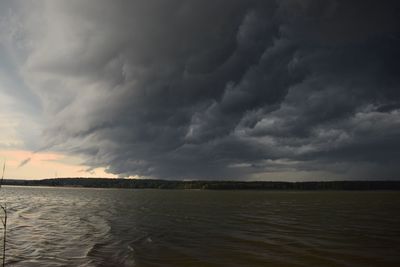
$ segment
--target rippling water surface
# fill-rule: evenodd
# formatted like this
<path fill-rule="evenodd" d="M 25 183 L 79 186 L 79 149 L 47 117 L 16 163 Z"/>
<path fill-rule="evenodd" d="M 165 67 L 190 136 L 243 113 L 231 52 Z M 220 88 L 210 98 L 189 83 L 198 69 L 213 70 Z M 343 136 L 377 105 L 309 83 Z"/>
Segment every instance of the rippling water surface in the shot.
<path fill-rule="evenodd" d="M 400 194 L 396 192 L 277 192 L 255 191 L 208 191 L 91 189 L 22 187 L 3 187 L 0 198 L 7 203 L 9 212 L 7 254 L 7 265 L 12 266 L 203 266 L 384 266 L 400 266 Z"/>

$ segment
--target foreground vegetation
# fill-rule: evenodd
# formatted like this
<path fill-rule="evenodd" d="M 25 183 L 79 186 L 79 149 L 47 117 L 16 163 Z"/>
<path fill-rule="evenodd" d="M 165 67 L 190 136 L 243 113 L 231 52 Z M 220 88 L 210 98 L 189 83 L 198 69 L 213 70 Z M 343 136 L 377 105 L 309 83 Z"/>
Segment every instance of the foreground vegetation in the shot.
<path fill-rule="evenodd" d="M 400 181 L 338 181 L 316 182 L 263 182 L 259 181 L 255 182 L 231 181 L 188 181 L 166 180 L 138 179 L 118 179 L 96 178 L 59 178 L 55 179 L 31 180 L 17 180 L 5 179 L 2 184 L 7 185 L 34 186 L 54 186 L 77 187 L 111 188 L 162 189 L 203 189 L 226 190 L 400 190 Z"/>

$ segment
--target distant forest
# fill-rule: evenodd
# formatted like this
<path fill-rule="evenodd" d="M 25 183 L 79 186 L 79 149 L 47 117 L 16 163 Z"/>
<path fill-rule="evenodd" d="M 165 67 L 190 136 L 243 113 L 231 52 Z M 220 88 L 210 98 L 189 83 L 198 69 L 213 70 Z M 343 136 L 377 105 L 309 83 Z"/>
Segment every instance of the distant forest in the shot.
<path fill-rule="evenodd" d="M 258 181 L 254 182 L 234 181 L 188 181 L 166 180 L 138 179 L 119 179 L 97 178 L 56 178 L 58 179 L 28 180 L 5 179 L 3 182 L 4 185 L 29 186 L 46 186 L 69 187 L 82 187 L 105 188 L 122 188 L 145 189 L 198 189 L 221 190 L 400 190 L 400 181 L 343 181 L 309 182 L 270 182 Z"/>

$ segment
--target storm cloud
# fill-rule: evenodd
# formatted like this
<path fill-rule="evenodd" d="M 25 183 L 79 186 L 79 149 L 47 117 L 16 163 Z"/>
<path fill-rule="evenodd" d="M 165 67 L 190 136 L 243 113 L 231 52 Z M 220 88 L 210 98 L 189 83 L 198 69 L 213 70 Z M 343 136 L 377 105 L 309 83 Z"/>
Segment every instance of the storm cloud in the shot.
<path fill-rule="evenodd" d="M 11 4 L 1 23 L 15 31 L 2 31 L 3 46 L 8 47 L 22 84 L 20 95 L 34 95 L 34 106 L 40 105 L 39 115 L 44 125 L 40 143 L 36 148 L 81 155 L 91 167 L 106 167 L 108 172 L 118 175 L 173 179 L 397 179 L 400 172 L 400 11 L 398 1 L 285 0 L 275 1 L 227 0 L 207 1 L 177 0 L 97 1 L 23 1 Z"/>

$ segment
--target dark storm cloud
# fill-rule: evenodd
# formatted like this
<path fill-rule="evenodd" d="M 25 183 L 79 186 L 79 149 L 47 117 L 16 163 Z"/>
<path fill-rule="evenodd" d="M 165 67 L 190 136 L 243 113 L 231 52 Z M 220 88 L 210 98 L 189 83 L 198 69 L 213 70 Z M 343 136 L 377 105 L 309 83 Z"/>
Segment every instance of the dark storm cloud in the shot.
<path fill-rule="evenodd" d="M 36 91 L 41 98 L 49 118 L 45 147 L 84 155 L 90 167 L 108 166 L 108 171 L 123 176 L 134 175 L 165 178 L 262 178 L 263 174 L 284 172 L 296 179 L 296 171 L 308 171 L 311 179 L 314 171 L 351 178 L 397 178 L 400 140 L 400 95 L 398 62 L 400 58 L 399 7 L 396 1 L 301 1 L 293 0 L 271 1 L 230 1 L 68 1 L 63 4 L 47 3 L 44 19 L 55 23 L 38 33 L 37 45 L 28 59 L 25 68 Z M 378 177 L 378 170 L 387 169 L 382 177 Z M 43 26 L 39 20 L 37 27 Z"/>

